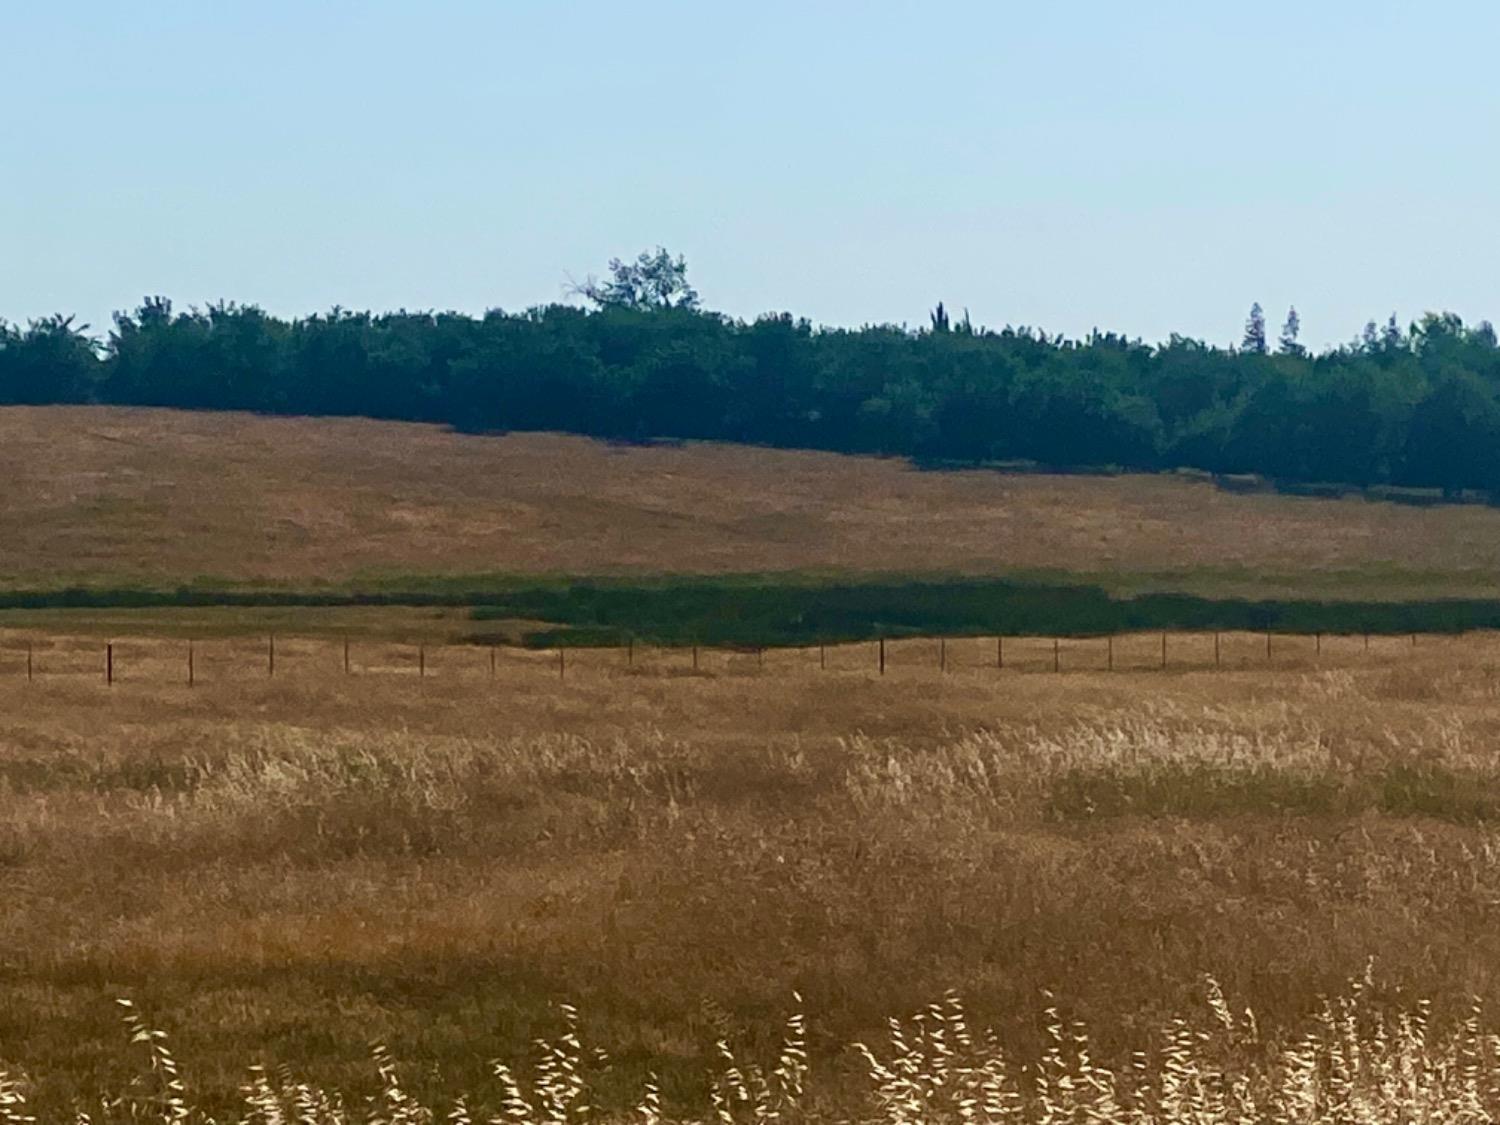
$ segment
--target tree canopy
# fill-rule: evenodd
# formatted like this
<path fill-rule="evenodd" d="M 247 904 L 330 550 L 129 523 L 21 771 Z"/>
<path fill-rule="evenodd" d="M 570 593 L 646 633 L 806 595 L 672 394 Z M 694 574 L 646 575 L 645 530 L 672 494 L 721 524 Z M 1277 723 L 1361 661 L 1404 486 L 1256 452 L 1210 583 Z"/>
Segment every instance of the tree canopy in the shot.
<path fill-rule="evenodd" d="M 696 309 L 699 303 L 699 294 L 687 281 L 686 259 L 680 255 L 674 259 L 665 248 L 659 247 L 653 252 L 642 252 L 632 264 L 617 258 L 610 261 L 610 278 L 602 282 L 591 278 L 576 290 L 600 308 L 610 307 L 643 310 L 675 308 Z"/>
<path fill-rule="evenodd" d="M 591 307 L 558 304 L 476 317 L 452 312 L 331 312 L 288 320 L 233 302 L 183 309 L 158 296 L 117 317 L 104 340 L 63 315 L 18 326 L 0 322 L 0 404 L 104 403 L 323 415 L 340 414 L 444 423 L 470 431 L 561 430 L 614 439 L 713 439 L 972 463 L 1029 461 L 1056 467 L 1193 468 L 1298 480 L 1500 491 L 1500 346 L 1489 323 L 1469 327 L 1453 314 L 1430 314 L 1411 326 L 1371 321 L 1351 343 L 1315 354 L 1299 343 L 1300 321 L 1293 309 L 1272 351 L 1261 307 L 1253 306 L 1241 346 L 1225 348 L 1178 336 L 1156 345 L 1109 332 L 1071 340 L 1026 327 L 982 328 L 938 305 L 921 327 L 870 325 L 857 329 L 818 327 L 784 312 L 744 321 L 701 309 L 683 260 L 662 249 L 611 265 L 611 279 L 580 288 Z"/>

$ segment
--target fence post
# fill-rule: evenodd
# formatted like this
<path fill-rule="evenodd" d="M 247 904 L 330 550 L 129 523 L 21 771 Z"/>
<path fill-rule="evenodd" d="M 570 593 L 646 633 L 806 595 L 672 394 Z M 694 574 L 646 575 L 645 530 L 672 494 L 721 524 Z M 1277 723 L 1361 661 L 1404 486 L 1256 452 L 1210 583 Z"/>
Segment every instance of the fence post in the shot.
<path fill-rule="evenodd" d="M 757 646 L 757 659 L 758 667 L 763 668 L 764 664 L 764 646 Z"/>
<path fill-rule="evenodd" d="M 699 646 L 695 644 L 692 647 L 692 667 L 696 673 L 699 669 Z"/>
<path fill-rule="evenodd" d="M 419 645 L 419 678 L 425 678 L 425 645 Z"/>
<path fill-rule="evenodd" d="M 496 677 L 496 667 L 497 659 L 495 646 L 491 644 L 489 654 L 490 677 L 493 681 Z"/>
<path fill-rule="evenodd" d="M 273 633 L 268 635 L 268 676 L 274 676 L 275 672 L 275 635 Z"/>
<path fill-rule="evenodd" d="M 27 645 L 27 679 L 28 683 L 33 682 L 33 643 L 28 638 Z"/>
<path fill-rule="evenodd" d="M 1315 656 L 1321 657 L 1322 637 L 1322 633 L 1318 632 L 1315 637 Z"/>
<path fill-rule="evenodd" d="M 881 637 L 878 642 L 879 662 L 879 673 L 883 676 L 886 670 L 886 651 L 885 638 Z"/>
<path fill-rule="evenodd" d="M 1161 636 L 1161 668 L 1166 670 L 1167 664 L 1167 635 L 1164 631 Z"/>
<path fill-rule="evenodd" d="M 941 637 L 940 638 L 940 672 L 946 672 L 946 639 Z"/>
<path fill-rule="evenodd" d="M 188 682 L 188 686 L 191 688 L 195 686 L 195 679 L 194 642 L 190 637 L 188 647 L 188 658 L 187 662 Z"/>
<path fill-rule="evenodd" d="M 113 643 L 107 643 L 106 648 L 106 681 L 107 685 L 112 686 L 114 679 L 114 668 L 113 647 Z"/>
<path fill-rule="evenodd" d="M 1219 631 L 1214 634 L 1214 661 L 1216 670 L 1221 666 L 1221 637 Z"/>
<path fill-rule="evenodd" d="M 1268 631 L 1266 634 L 1266 658 L 1268 662 L 1271 658 L 1271 640 L 1272 634 Z"/>
<path fill-rule="evenodd" d="M 1004 670 L 1003 635 L 998 635 L 996 639 L 997 645 L 997 669 Z"/>
<path fill-rule="evenodd" d="M 1107 636 L 1107 670 L 1112 672 L 1114 668 L 1113 651 L 1113 634 Z"/>
<path fill-rule="evenodd" d="M 627 667 L 633 667 L 634 659 L 634 652 L 633 635 L 627 638 Z"/>
<path fill-rule="evenodd" d="M 558 650 L 558 658 L 559 662 L 558 667 L 560 680 L 565 679 L 566 673 L 566 651 L 565 647 L 560 646 Z"/>
<path fill-rule="evenodd" d="M 826 645 L 820 644 L 819 648 L 820 666 L 820 670 L 826 670 Z"/>
<path fill-rule="evenodd" d="M 351 671 L 351 665 L 350 642 L 349 638 L 346 634 L 343 639 L 343 669 L 345 675 L 349 675 Z"/>
<path fill-rule="evenodd" d="M 1370 645 L 1370 635 L 1367 631 L 1364 635 L 1364 650 L 1368 652 Z"/>
<path fill-rule="evenodd" d="M 1054 655 L 1053 666 L 1053 672 L 1060 672 L 1060 639 L 1054 636 L 1053 657 Z"/>

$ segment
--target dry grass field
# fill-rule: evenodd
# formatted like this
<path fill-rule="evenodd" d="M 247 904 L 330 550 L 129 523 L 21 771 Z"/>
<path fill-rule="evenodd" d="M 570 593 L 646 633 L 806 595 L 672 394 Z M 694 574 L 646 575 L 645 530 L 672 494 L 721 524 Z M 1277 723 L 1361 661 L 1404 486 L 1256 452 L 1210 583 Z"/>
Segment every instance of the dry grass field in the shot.
<path fill-rule="evenodd" d="M 954 1123 L 1482 1122 L 1500 1119 L 1500 1037 L 1476 1007 L 1500 1002 L 1500 637 L 1276 637 L 1211 635 L 1161 636 L 1006 639 L 1002 671 L 993 638 L 891 641 L 881 676 L 874 644 L 764 651 L 476 648 L 457 643 L 473 626 L 458 608 L 6 610 L 0 630 L 0 1125 L 29 1119 L 296 1122 L 580 1124 L 588 1119 Z M 557 436 L 468 437 L 414 425 L 104 409 L 0 409 L 0 590 L 203 582 L 313 590 L 483 575 L 1072 572 L 1120 589 L 1167 587 L 1215 595 L 1486 596 L 1500 563 L 1500 511 L 1227 494 L 1181 478 L 922 473 L 892 461 L 713 446 L 624 448 Z"/>
<path fill-rule="evenodd" d="M 310 587 L 393 575 L 722 573 L 811 571 L 993 574 L 1031 570 L 1069 571 L 1124 583 L 1224 594 L 1304 592 L 1374 596 L 1489 595 L 1500 564 L 1500 511 L 1478 507 L 1412 508 L 1386 503 L 1225 494 L 1209 484 L 1164 476 L 1088 477 L 916 471 L 901 462 L 826 454 L 705 445 L 640 448 L 551 435 L 463 436 L 430 426 L 360 420 L 282 418 L 137 409 L 63 407 L 0 409 L 0 587 L 50 588 L 71 583 L 173 584 L 201 579 Z"/>
<path fill-rule="evenodd" d="M 807 1015 L 808 1090 L 798 1111 L 754 1093 L 730 1117 L 986 1121 L 1485 1120 L 1473 1106 L 1495 1107 L 1488 1030 L 1462 1028 L 1473 1000 L 1500 1002 L 1500 711 L 1500 638 L 1327 640 L 1321 657 L 1294 639 L 1265 666 L 1259 637 L 1226 637 L 1224 671 L 1203 667 L 1205 638 L 1172 637 L 1181 666 L 1157 671 L 1158 637 L 1121 638 L 1116 673 L 1098 671 L 1098 642 L 1065 642 L 1063 674 L 1050 674 L 1050 642 L 1018 640 L 999 673 L 988 641 L 949 641 L 947 675 L 931 642 L 893 643 L 886 677 L 875 674 L 870 647 L 753 655 L 659 651 L 578 653 L 562 679 L 550 654 L 502 651 L 493 680 L 485 651 L 435 648 L 420 679 L 408 646 L 361 638 L 349 677 L 333 639 L 282 637 L 272 678 L 258 637 L 199 643 L 198 687 L 186 688 L 180 638 L 116 637 L 121 678 L 104 687 L 97 634 L 10 633 L 0 650 L 0 1059 L 40 1107 L 62 1107 L 85 1090 L 125 1090 L 146 1056 L 123 1041 L 116 996 L 170 1034 L 194 1101 L 222 1115 L 257 1062 L 357 1098 L 381 1089 L 368 1049 L 378 1039 L 397 1061 L 401 1087 L 445 1112 L 460 1090 L 477 1120 L 504 1110 L 510 1091 L 489 1060 L 531 1058 L 533 1038 L 567 1034 L 560 1001 L 578 1005 L 582 1040 L 610 1049 L 610 1067 L 588 1077 L 589 1101 L 613 1113 L 640 1106 L 654 1072 L 665 1113 L 713 1117 L 707 1075 L 727 1070 L 713 1043 L 774 1068 L 788 1016 Z M 893 1048 L 883 1020 L 917 1013 L 952 990 L 963 997 L 976 1042 L 931 1015 Z M 1282 1106 L 1279 1117 L 1185 1105 L 1252 1094 Z M 1385 1116 L 1295 1108 L 1340 1098 L 1378 1101 Z M 545 1097 L 513 1121 L 579 1121 L 578 1105 L 553 1114 Z M 1102 1109 L 1111 1099 L 1181 1109 L 1143 1117 Z M 1356 1011 L 1318 1005 L 1367 976 Z M 386 1094 L 382 1120 L 421 1120 L 421 1113 Z M 1206 974 L 1220 983 L 1233 1016 L 1216 1015 Z M 21 663 L 28 640 L 41 670 L 29 685 Z M 856 1053 L 853 1040 L 870 1042 L 883 1071 Z M 964 1091 L 999 1108 L 963 1110 Z M 1074 1020 L 1089 1027 L 1082 1061 Z"/>

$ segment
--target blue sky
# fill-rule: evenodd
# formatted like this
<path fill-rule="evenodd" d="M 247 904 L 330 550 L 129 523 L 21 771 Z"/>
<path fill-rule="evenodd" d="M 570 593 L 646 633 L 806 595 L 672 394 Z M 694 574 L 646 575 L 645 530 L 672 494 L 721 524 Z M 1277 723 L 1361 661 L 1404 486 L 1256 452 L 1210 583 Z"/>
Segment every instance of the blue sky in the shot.
<path fill-rule="evenodd" d="M 659 242 L 686 255 L 706 304 L 740 316 L 786 308 L 824 323 L 920 322 L 938 299 L 986 324 L 1029 324 L 1077 335 L 1096 325 L 1157 339 L 1174 330 L 1224 343 L 1237 337 L 1251 300 L 1263 301 L 1274 325 L 1295 302 L 1309 343 L 1352 338 L 1366 319 L 1440 308 L 1500 320 L 1500 81 L 1495 80 L 1500 5 L 1457 2 L 1053 3 L 757 3 L 319 2 L 0 0 L 0 318 L 74 311 L 97 327 L 148 292 L 191 303 L 230 297 L 286 314 L 330 308 L 517 308 L 562 298 L 567 282 Z"/>

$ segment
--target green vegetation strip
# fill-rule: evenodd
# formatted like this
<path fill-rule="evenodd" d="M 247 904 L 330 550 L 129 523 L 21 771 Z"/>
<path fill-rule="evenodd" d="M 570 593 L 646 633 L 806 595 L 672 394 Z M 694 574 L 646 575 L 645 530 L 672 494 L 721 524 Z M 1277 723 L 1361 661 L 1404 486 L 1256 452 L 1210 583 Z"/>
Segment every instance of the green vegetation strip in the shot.
<path fill-rule="evenodd" d="M 668 645 L 783 646 L 859 640 L 878 637 L 992 635 L 1087 636 L 1143 630 L 1247 630 L 1292 633 L 1444 633 L 1500 628 L 1500 599 L 1457 598 L 1405 601 L 1215 598 L 1160 592 L 1117 597 L 1100 586 L 1077 583 L 989 579 L 896 579 L 848 581 L 800 576 L 741 576 L 685 579 L 474 579 L 468 588 L 456 580 L 356 591 L 214 589 L 192 586 L 172 590 L 87 588 L 0 592 L 0 610 L 172 608 L 418 606 L 469 607 L 477 628 L 469 640 L 496 644 L 500 637 L 482 623 L 543 622 L 523 634 L 524 643 L 538 647 L 619 645 L 629 640 Z"/>
<path fill-rule="evenodd" d="M 643 585 L 600 583 L 518 590 L 501 602 L 473 610 L 475 621 L 521 619 L 555 622 L 558 628 L 527 633 L 527 643 L 545 646 L 618 644 L 629 638 L 661 644 L 792 645 L 905 636 L 1021 635 L 1085 636 L 1151 629 L 1352 633 L 1456 632 L 1500 627 L 1500 600 L 1456 599 L 1413 602 L 1258 601 L 1160 593 L 1118 598 L 1095 586 L 1028 584 L 990 580 L 812 585 L 758 585 L 707 580 Z"/>

